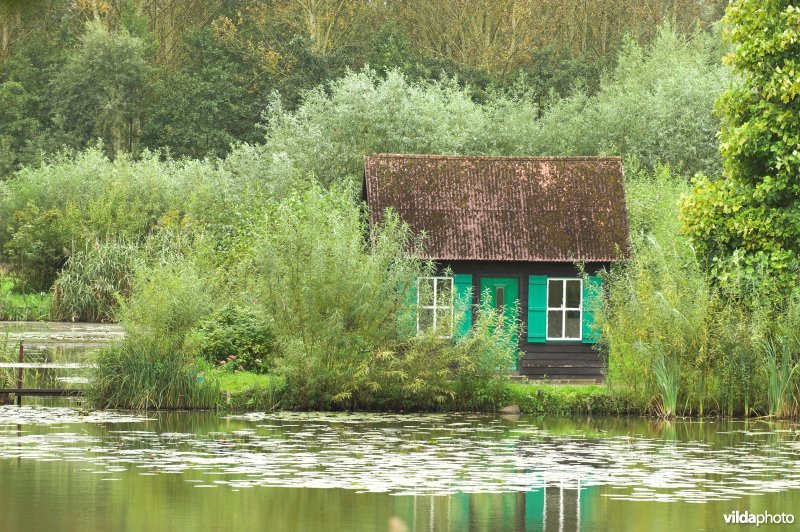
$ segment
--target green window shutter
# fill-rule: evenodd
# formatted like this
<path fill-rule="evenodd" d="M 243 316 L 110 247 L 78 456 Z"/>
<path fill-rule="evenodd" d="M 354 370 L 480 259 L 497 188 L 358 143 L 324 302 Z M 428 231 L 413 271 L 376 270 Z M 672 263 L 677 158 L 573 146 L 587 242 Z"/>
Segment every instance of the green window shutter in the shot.
<path fill-rule="evenodd" d="M 600 332 L 593 329 L 595 321 L 595 314 L 599 309 L 602 302 L 602 279 L 598 276 L 590 276 L 584 280 L 583 286 L 582 303 L 583 307 L 582 318 L 582 343 L 591 344 L 599 342 Z"/>
<path fill-rule="evenodd" d="M 535 343 L 546 343 L 546 337 L 547 295 L 547 276 L 530 275 L 528 285 L 528 305 L 527 336 L 528 342 Z"/>
<path fill-rule="evenodd" d="M 455 324 L 454 334 L 457 338 L 466 335 L 470 330 L 472 326 L 472 317 L 473 311 L 472 300 L 473 278 L 471 274 L 454 274 L 455 297 L 458 302 L 456 309 L 456 314 L 462 318 Z M 463 315 L 458 314 L 462 307 L 464 311 Z"/>

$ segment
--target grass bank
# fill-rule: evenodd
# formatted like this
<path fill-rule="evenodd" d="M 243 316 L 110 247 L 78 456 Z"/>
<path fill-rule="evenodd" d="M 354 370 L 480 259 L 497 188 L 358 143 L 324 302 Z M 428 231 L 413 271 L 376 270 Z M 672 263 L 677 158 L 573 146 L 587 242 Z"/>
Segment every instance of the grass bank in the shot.
<path fill-rule="evenodd" d="M 51 306 L 51 297 L 49 293 L 18 293 L 15 289 L 15 284 L 13 280 L 7 277 L 0 276 L 0 320 L 5 321 L 43 321 L 49 319 Z"/>
<path fill-rule="evenodd" d="M 562 416 L 584 415 L 607 416 L 641 415 L 647 413 L 647 404 L 632 394 L 620 389 L 612 388 L 602 385 L 558 385 L 539 383 L 508 383 L 509 403 L 519 405 L 522 414 Z"/>
<path fill-rule="evenodd" d="M 522 414 L 554 416 L 560 417 L 579 416 L 617 416 L 642 415 L 647 413 L 647 404 L 637 399 L 631 394 L 602 385 L 556 385 L 540 383 L 521 383 L 513 382 L 506 385 L 505 399 L 491 405 L 486 404 L 481 411 L 489 413 L 499 411 L 502 407 L 514 404 L 519 406 Z M 220 394 L 217 406 L 220 410 L 252 411 L 278 410 L 285 408 L 284 398 L 286 391 L 286 383 L 284 379 L 271 375 L 260 375 L 249 372 L 232 372 L 212 370 L 206 373 L 206 378 L 212 379 L 219 388 Z M 442 411 L 452 411 L 447 404 L 442 404 Z"/>
<path fill-rule="evenodd" d="M 245 410 L 258 411 L 267 411 L 281 408 L 285 386 L 285 380 L 278 376 L 258 374 L 247 372 L 232 373 L 224 371 L 214 371 L 207 376 L 217 381 L 220 393 L 217 405 L 218 409 L 241 411 Z"/>

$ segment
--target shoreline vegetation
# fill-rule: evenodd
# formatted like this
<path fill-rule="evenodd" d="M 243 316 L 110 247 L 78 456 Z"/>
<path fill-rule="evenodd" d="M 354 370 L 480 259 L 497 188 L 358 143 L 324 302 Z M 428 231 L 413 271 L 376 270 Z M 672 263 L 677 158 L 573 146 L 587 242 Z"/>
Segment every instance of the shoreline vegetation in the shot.
<path fill-rule="evenodd" d="M 800 190 L 796 183 L 799 100 L 796 87 L 782 78 L 780 50 L 796 50 L 797 29 L 776 1 L 766 23 L 758 1 L 738 0 L 727 8 L 731 42 L 723 45 L 718 32 L 682 33 L 663 25 L 646 44 L 628 40 L 619 46 L 613 66 L 591 92 L 582 87 L 541 98 L 521 78 L 517 86 L 476 91 L 455 78 L 420 79 L 399 68 L 359 68 L 328 79 L 289 102 L 275 94 L 260 108 L 262 139 L 234 142 L 220 155 L 176 157 L 168 149 L 124 148 L 119 135 L 90 135 L 83 144 L 15 169 L 0 180 L 0 259 L 6 269 L 0 289 L 2 308 L 26 308 L 59 320 L 120 321 L 127 334 L 120 344 L 100 349 L 88 396 L 95 408 L 211 408 L 223 401 L 259 408 L 412 411 L 493 411 L 510 404 L 538 413 L 645 413 L 658 416 L 800 416 L 800 289 L 798 261 Z M 487 308 L 477 309 L 475 327 L 454 341 L 416 333 L 411 294 L 418 278 L 432 273 L 434 264 L 414 257 L 425 242 L 392 214 L 365 239 L 367 214 L 359 199 L 365 154 L 384 152 L 480 155 L 622 155 L 624 162 L 632 256 L 603 273 L 604 305 L 595 318 L 609 366 L 606 388 L 520 387 L 506 375 L 518 354 L 510 339 L 521 332 Z M 146 66 L 146 41 L 130 33 L 93 25 L 76 41 L 60 77 L 65 98 L 81 88 L 87 58 L 130 48 Z M 761 33 L 783 41 L 753 50 L 745 40 Z"/>

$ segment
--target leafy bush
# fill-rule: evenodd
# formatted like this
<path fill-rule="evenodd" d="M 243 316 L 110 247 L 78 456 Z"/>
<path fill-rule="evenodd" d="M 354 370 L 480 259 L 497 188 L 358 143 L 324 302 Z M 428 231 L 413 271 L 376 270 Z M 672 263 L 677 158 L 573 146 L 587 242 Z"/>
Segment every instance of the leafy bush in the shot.
<path fill-rule="evenodd" d="M 258 297 L 258 303 L 272 325 L 277 351 L 276 372 L 286 379 L 286 405 L 297 408 L 366 408 L 420 410 L 494 408 L 505 390 L 505 368 L 512 367 L 516 350 L 511 340 L 515 327 L 504 327 L 500 316 L 483 308 L 475 330 L 456 342 L 428 335 L 414 336 L 406 325 L 413 310 L 405 295 L 419 276 L 430 272 L 432 265 L 416 259 L 408 250 L 419 244 L 393 214 L 365 240 L 366 214 L 348 199 L 348 194 L 308 185 L 307 189 L 269 207 L 267 220 L 248 261 L 242 267 Z"/>
<path fill-rule="evenodd" d="M 151 245 L 150 238 L 153 234 L 168 233 L 172 235 L 205 233 L 222 247 L 230 242 L 260 215 L 265 198 L 255 176 L 244 172 L 241 165 L 230 162 L 228 171 L 208 162 L 191 161 L 173 162 L 160 160 L 157 154 L 144 153 L 136 162 L 124 156 L 111 161 L 97 148 L 72 156 L 61 156 L 37 169 L 24 169 L 8 182 L 0 182 L 0 257 L 29 290 L 48 291 L 72 253 L 83 252 L 83 260 L 106 260 L 125 243 L 132 248 Z M 86 257 L 87 248 L 92 248 L 93 257 Z M 103 247 L 105 242 L 110 242 L 108 250 Z"/>
<path fill-rule="evenodd" d="M 722 178 L 698 176 L 692 193 L 685 196 L 683 207 L 684 231 L 692 238 L 704 260 L 713 266 L 713 273 L 722 281 L 741 268 L 748 276 L 773 276 L 785 295 L 798 283 L 800 232 L 800 185 L 797 178 L 797 169 L 800 162 L 800 102 L 796 66 L 800 50 L 800 10 L 788 0 L 737 0 L 729 4 L 724 20 L 733 49 L 726 59 L 741 82 L 732 85 L 718 100 L 717 109 L 722 119 L 720 138 L 724 165 Z"/>
<path fill-rule="evenodd" d="M 190 336 L 190 341 L 194 344 L 191 349 L 199 356 L 211 364 L 223 365 L 231 357 L 235 357 L 232 366 L 247 371 L 262 373 L 269 371 L 274 365 L 274 341 L 271 329 L 264 318 L 253 309 L 239 306 L 226 305 L 213 313 L 202 321 L 194 334 Z"/>
<path fill-rule="evenodd" d="M 255 239 L 250 258 L 241 265 L 240 284 L 248 292 L 256 294 L 259 305 L 272 324 L 276 345 L 282 355 L 277 364 L 277 371 L 286 377 L 287 387 L 297 406 L 304 408 L 346 403 L 364 379 L 359 372 L 366 355 L 376 348 L 390 344 L 400 335 L 398 316 L 407 311 L 402 293 L 416 283 L 416 278 L 431 267 L 407 254 L 414 244 L 410 231 L 393 216 L 367 240 L 364 234 L 366 219 L 364 212 L 349 200 L 349 194 L 309 186 L 307 190 L 290 195 L 286 200 L 270 205 L 264 226 Z"/>
<path fill-rule="evenodd" d="M 518 349 L 517 339 L 521 333 L 519 323 L 509 323 L 506 317 L 485 305 L 482 305 L 472 329 L 468 334 L 457 342 L 453 349 L 461 353 L 461 360 L 455 376 L 456 399 L 455 408 L 463 410 L 493 411 L 508 399 L 508 389 L 509 371 L 515 367 L 521 354 Z"/>

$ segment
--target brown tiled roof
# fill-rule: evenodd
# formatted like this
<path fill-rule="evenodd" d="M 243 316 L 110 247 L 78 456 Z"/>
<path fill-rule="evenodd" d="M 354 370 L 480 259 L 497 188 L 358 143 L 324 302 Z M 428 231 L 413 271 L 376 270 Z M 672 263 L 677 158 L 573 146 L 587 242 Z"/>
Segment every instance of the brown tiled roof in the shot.
<path fill-rule="evenodd" d="M 440 260 L 559 261 L 612 261 L 628 253 L 628 229 L 621 159 L 616 157 L 490 157 L 379 154 L 365 157 L 365 198 L 370 208 L 370 222 L 375 224 L 389 206 L 418 233 L 425 231 L 425 257 Z"/>

